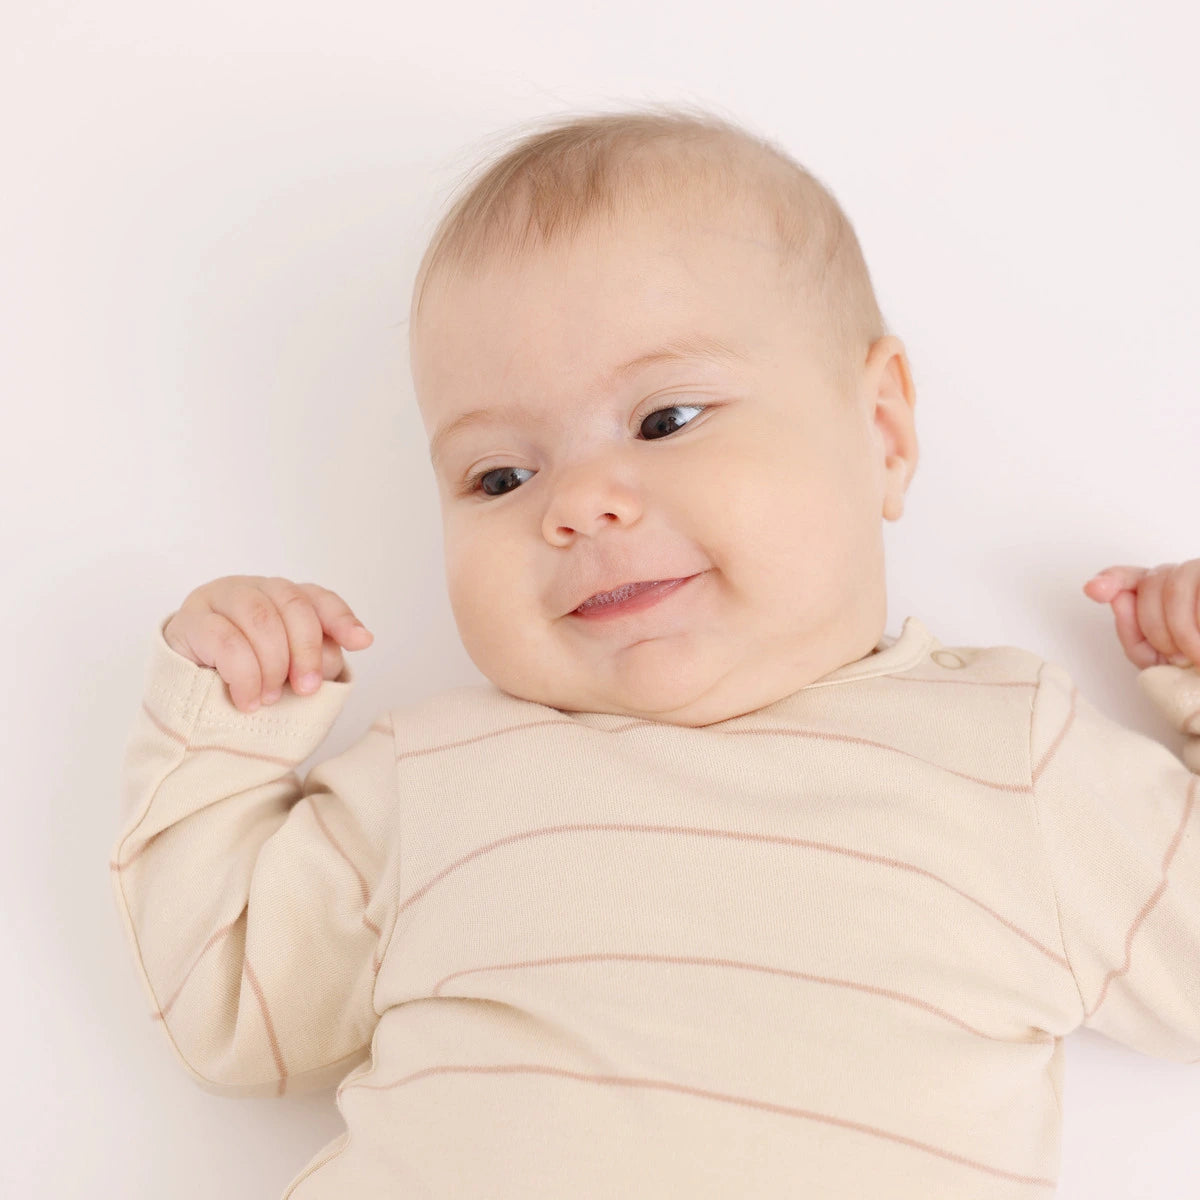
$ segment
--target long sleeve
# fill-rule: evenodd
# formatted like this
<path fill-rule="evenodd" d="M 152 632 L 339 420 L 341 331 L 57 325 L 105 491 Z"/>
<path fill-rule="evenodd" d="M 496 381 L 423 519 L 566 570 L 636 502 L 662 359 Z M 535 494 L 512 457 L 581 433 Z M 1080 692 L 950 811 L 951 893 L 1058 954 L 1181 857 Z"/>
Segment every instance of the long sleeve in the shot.
<path fill-rule="evenodd" d="M 347 700 L 353 679 L 349 668 L 309 697 L 286 690 L 278 703 L 249 715 L 236 709 L 219 674 L 179 656 L 161 637 L 165 618 L 152 638 L 143 699 L 124 753 L 122 823 L 109 863 L 115 898 L 152 1011 L 186 1069 L 203 1088 L 221 1095 L 279 1095 L 331 1085 L 366 1058 L 378 1017 L 373 1004 L 374 984 L 394 916 L 394 889 L 384 885 L 396 868 L 398 803 L 392 719 L 385 714 L 347 751 L 313 767 L 302 782 L 294 769 L 322 742 Z"/>
<path fill-rule="evenodd" d="M 1200 707 L 1200 672 L 1164 664 L 1141 671 L 1140 687 L 1187 739 L 1182 762 L 1164 745 L 1105 716 L 1086 700 L 1062 667 L 1046 661 L 1040 671 L 1031 714 L 1031 760 L 1033 795 L 1058 906 L 1064 949 L 1081 996 L 1082 1024 L 1147 1055 L 1183 1062 L 1197 1061 L 1200 1054 L 1200 773 Z"/>

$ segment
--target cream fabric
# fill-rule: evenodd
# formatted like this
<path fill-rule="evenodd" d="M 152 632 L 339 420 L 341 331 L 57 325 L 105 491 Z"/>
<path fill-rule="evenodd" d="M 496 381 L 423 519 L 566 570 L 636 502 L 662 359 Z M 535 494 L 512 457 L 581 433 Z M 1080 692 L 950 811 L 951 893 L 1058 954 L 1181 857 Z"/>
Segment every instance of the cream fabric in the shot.
<path fill-rule="evenodd" d="M 481 686 L 456 688 L 382 714 L 347 751 L 297 775 L 344 707 L 354 675 L 247 716 L 233 706 L 220 676 L 175 654 L 154 630 L 142 705 L 127 744 L 121 829 L 111 855 L 115 897 L 154 1019 L 195 1081 L 219 1094 L 262 1097 L 334 1085 L 347 1130 L 298 1173 L 283 1195 L 297 1200 L 770 1197 L 991 1200 L 1052 1196 L 1059 1163 L 1064 1036 L 1083 1024 L 1146 1054 L 1190 1063 L 1200 1054 L 1200 674 L 1166 665 L 1138 673 L 1146 694 L 1187 738 L 1186 765 L 1161 743 L 1113 722 L 1080 696 L 1065 669 L 1017 647 L 945 647 L 913 616 L 871 653 L 764 709 L 699 729 L 593 713 L 567 713 Z"/>

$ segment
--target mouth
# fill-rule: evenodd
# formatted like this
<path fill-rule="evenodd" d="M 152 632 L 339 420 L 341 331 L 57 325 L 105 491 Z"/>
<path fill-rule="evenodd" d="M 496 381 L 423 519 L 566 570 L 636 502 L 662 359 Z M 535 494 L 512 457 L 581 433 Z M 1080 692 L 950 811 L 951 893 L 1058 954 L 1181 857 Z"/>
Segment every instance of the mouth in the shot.
<path fill-rule="evenodd" d="M 601 619 L 644 610 L 658 603 L 667 596 L 678 590 L 697 576 L 692 576 L 668 580 L 630 582 L 621 585 L 612 591 L 599 593 L 591 597 L 569 614 L 587 619 Z"/>

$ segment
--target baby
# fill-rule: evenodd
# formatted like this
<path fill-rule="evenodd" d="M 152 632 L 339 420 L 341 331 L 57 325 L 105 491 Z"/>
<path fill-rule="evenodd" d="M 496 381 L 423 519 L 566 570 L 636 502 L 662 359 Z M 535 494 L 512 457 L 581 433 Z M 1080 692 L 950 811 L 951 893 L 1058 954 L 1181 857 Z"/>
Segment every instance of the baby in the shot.
<path fill-rule="evenodd" d="M 468 186 L 440 224 L 417 274 L 410 330 L 414 382 L 441 501 L 449 598 L 467 652 L 488 681 L 386 711 L 349 750 L 297 775 L 339 716 L 355 679 L 343 657 L 372 639 L 337 593 L 279 578 L 229 576 L 197 588 L 152 634 L 144 700 L 126 750 L 124 818 L 111 861 L 115 895 L 152 1011 L 189 1074 L 220 1095 L 275 1096 L 332 1085 L 347 1130 L 310 1161 L 282 1194 L 297 1200 L 792 1197 L 867 1200 L 1010 1200 L 1053 1196 L 1059 1160 L 1064 1036 L 1084 1025 L 1153 1057 L 1200 1061 L 1200 561 L 1101 572 L 1084 591 L 1114 609 L 1117 634 L 1150 698 L 1186 737 L 1185 764 L 1163 745 L 1108 719 L 1079 694 L 1065 669 L 1019 647 L 944 646 L 916 615 L 888 637 L 882 522 L 898 520 L 917 461 L 912 380 L 903 344 L 885 328 L 855 234 L 829 191 L 773 145 L 704 112 L 655 108 L 569 121 L 528 135 Z"/>

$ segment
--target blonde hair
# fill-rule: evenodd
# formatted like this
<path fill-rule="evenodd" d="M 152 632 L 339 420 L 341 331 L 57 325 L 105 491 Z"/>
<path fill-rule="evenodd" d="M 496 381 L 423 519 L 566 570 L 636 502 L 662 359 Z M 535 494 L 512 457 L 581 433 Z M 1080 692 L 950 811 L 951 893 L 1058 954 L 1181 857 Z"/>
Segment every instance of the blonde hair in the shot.
<path fill-rule="evenodd" d="M 813 343 L 840 389 L 850 388 L 872 342 L 888 333 L 854 229 L 830 190 L 776 144 L 713 112 L 690 106 L 649 105 L 613 113 L 586 114 L 509 132 L 515 142 L 499 157 L 476 167 L 437 226 L 420 263 L 414 284 L 410 322 L 411 339 L 430 278 L 466 275 L 495 258 L 515 262 L 532 249 L 571 239 L 596 218 L 616 220 L 628 204 L 646 211 L 681 206 L 681 200 L 704 184 L 711 196 L 727 201 L 751 198 L 767 218 L 781 269 L 819 318 Z"/>

